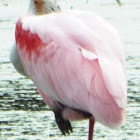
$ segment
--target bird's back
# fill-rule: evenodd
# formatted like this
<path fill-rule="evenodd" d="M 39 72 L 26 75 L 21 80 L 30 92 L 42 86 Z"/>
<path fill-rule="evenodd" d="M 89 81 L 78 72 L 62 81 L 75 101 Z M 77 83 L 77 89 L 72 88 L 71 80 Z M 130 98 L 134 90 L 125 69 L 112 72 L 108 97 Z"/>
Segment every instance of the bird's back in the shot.
<path fill-rule="evenodd" d="M 65 13 L 59 13 L 36 17 L 28 17 L 18 21 L 16 28 L 16 41 L 23 66 L 27 74 L 39 89 L 40 89 L 49 97 L 54 101 L 59 102 L 69 107 L 79 109 L 91 113 L 94 117 L 97 120 L 103 124 L 110 127 L 116 127 L 122 125 L 125 119 L 124 112 L 126 101 L 126 88 L 125 77 L 124 58 L 118 34 L 113 27 L 97 16 L 89 12 L 67 12 Z"/>

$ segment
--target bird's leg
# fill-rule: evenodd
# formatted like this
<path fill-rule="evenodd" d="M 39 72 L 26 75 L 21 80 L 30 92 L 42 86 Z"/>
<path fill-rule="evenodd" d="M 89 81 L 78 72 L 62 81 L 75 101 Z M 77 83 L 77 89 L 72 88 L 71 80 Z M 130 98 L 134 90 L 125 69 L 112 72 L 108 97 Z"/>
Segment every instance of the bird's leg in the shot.
<path fill-rule="evenodd" d="M 70 134 L 68 133 L 72 132 L 72 128 L 70 123 L 69 120 L 65 120 L 62 115 L 62 111 L 64 110 L 61 109 L 57 109 L 59 110 L 53 110 L 53 111 L 55 115 L 55 119 L 58 126 L 63 135 Z"/>
<path fill-rule="evenodd" d="M 94 127 L 95 122 L 94 118 L 90 118 L 89 121 L 89 131 L 88 140 L 93 140 Z"/>
<path fill-rule="evenodd" d="M 71 111 L 73 111 L 77 113 L 74 119 L 76 120 L 77 114 L 80 114 L 82 118 L 83 120 L 83 118 L 86 119 L 90 118 L 91 121 L 89 129 L 90 130 L 89 132 L 90 136 L 89 134 L 90 139 L 88 140 L 92 140 L 93 133 L 93 129 L 94 123 L 93 125 L 94 119 L 90 117 L 92 117 L 93 116 L 89 113 L 81 110 L 70 108 L 58 102 L 56 102 L 55 109 L 53 109 L 53 111 L 55 115 L 55 120 L 58 126 L 58 127 L 62 133 L 63 135 L 70 134 L 68 133 L 72 132 L 72 128 L 69 120 L 70 118 L 71 117 L 66 117 L 64 114 L 64 111 L 69 110 L 69 112 L 70 112 L 74 115 Z M 67 114 L 66 111 L 65 113 Z M 71 116 L 71 114 L 69 115 Z M 67 118 L 69 119 L 66 119 Z"/>

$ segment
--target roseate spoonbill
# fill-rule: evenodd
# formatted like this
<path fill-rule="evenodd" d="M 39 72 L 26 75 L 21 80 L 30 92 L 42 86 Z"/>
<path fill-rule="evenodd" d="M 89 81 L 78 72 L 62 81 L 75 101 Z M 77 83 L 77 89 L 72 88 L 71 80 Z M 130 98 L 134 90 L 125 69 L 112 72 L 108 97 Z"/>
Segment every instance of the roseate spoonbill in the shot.
<path fill-rule="evenodd" d="M 93 134 L 94 122 L 97 121 L 108 127 L 114 128 L 122 126 L 125 121 L 125 107 L 127 98 L 125 72 L 125 63 L 123 51 L 118 33 L 114 27 L 93 13 L 84 11 L 66 11 L 64 12 L 54 13 L 41 16 L 30 16 L 21 18 L 17 21 L 15 34 L 16 42 L 16 47 L 14 51 L 11 54 L 12 57 L 14 53 L 20 57 L 14 59 L 19 59 L 20 65 L 24 75 L 26 75 L 33 81 L 46 104 L 48 104 L 53 111 L 55 115 L 56 122 L 62 134 L 69 134 L 72 130 L 70 122 L 72 120 L 76 120 L 89 119 L 89 140 L 92 140 Z M 15 61 L 13 58 L 11 62 Z"/>

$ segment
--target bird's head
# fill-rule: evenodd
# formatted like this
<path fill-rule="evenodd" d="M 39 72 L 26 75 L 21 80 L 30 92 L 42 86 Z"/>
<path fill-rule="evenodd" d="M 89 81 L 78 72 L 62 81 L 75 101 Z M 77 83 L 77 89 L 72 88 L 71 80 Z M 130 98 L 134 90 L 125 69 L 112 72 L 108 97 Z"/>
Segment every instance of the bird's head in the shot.
<path fill-rule="evenodd" d="M 44 10 L 45 6 L 43 5 L 45 5 L 45 1 L 43 0 L 33 0 L 33 4 L 35 8 L 37 14 L 39 15 L 43 15 L 44 14 Z"/>
<path fill-rule="evenodd" d="M 31 0 L 29 9 L 29 13 L 35 15 L 33 14 L 37 15 L 41 15 L 48 14 L 54 12 L 59 12 L 60 10 L 59 6 L 56 5 L 56 4 L 49 0 Z"/>

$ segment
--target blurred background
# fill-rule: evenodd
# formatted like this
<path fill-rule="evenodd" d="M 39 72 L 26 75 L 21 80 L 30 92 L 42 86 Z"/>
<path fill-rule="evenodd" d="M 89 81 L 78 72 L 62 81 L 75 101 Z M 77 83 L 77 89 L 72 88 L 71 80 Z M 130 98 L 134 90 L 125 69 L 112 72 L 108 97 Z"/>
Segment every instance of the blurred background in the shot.
<path fill-rule="evenodd" d="M 24 77 L 18 74 L 13 67 L 10 62 L 9 57 L 10 50 L 14 42 L 14 30 L 16 21 L 18 17 L 26 12 L 28 8 L 29 0 L 0 0 L 0 140 L 87 140 L 88 130 L 88 121 L 76 122 L 72 122 L 73 130 L 74 132 L 69 135 L 71 136 L 62 136 L 55 123 L 53 113 L 49 109 L 44 103 L 41 98 L 32 82 Z M 55 0 L 58 4 L 62 10 L 69 9 L 73 9 L 88 10 L 92 11 L 96 13 L 107 20 L 111 23 L 117 28 L 119 32 L 124 46 L 124 50 L 126 54 L 127 75 L 128 89 L 128 94 L 127 117 L 126 124 L 122 128 L 115 130 L 110 129 L 105 127 L 98 123 L 96 123 L 95 128 L 95 140 L 140 140 L 140 0 L 121 0 L 122 6 L 119 6 L 115 0 Z"/>

